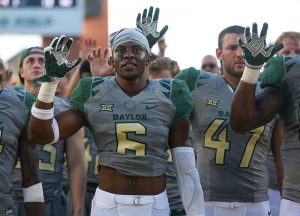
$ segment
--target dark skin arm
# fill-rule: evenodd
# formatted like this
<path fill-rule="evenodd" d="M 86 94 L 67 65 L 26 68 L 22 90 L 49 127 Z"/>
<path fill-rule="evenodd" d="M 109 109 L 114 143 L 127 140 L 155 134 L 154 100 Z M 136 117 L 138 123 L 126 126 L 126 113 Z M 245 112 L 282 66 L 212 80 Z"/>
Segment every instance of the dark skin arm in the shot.
<path fill-rule="evenodd" d="M 67 110 L 56 115 L 55 118 L 57 121 L 59 129 L 59 139 L 65 139 L 71 136 L 75 133 L 82 127 L 86 124 L 86 120 L 81 112 L 74 108 L 71 108 Z M 28 128 L 28 137 L 30 141 L 34 143 L 47 144 L 53 141 L 54 136 L 51 124 L 53 119 L 47 120 L 42 120 L 32 116 L 31 117 Z M 53 103 L 45 103 L 38 100 L 36 102 L 36 107 L 40 109 L 50 109 L 53 107 Z"/>
<path fill-rule="evenodd" d="M 256 85 L 240 81 L 239 85 L 235 92 L 233 101 L 231 109 L 230 124 L 233 130 L 239 133 L 243 133 L 251 130 L 268 123 L 272 120 L 276 114 L 280 112 L 284 105 L 285 99 L 282 93 L 279 88 L 272 87 L 268 87 L 264 88 L 261 94 L 255 95 L 255 91 Z"/>
<path fill-rule="evenodd" d="M 22 181 L 22 187 L 25 188 L 29 187 L 40 182 L 38 173 L 39 161 L 39 150 L 38 150 L 36 145 L 29 142 L 26 136 L 26 132 L 25 134 L 24 132 L 20 140 L 20 150 L 19 154 L 21 163 Z M 44 215 L 44 203 L 42 202 L 25 202 L 25 210 L 27 215 L 29 216 L 33 216 L 37 215 L 42 216 Z"/>
<path fill-rule="evenodd" d="M 283 126 L 281 121 L 279 120 L 273 132 L 272 138 L 271 143 L 272 141 L 272 151 L 276 168 L 277 177 L 277 181 L 278 187 L 281 193 L 281 189 L 284 175 L 283 168 L 281 153 L 281 146 L 283 138 Z"/>
<path fill-rule="evenodd" d="M 185 120 L 181 120 L 175 123 L 171 129 L 169 135 L 169 146 L 171 149 L 177 147 L 192 147 L 189 140 L 189 120 L 187 119 L 183 119 Z"/>

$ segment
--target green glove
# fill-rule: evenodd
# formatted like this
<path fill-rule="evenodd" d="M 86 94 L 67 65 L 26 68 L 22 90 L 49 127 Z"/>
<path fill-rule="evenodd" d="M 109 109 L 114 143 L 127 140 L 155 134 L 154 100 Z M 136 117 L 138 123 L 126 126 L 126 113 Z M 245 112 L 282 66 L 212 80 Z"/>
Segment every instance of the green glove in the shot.
<path fill-rule="evenodd" d="M 158 8 L 155 9 L 155 11 L 153 19 L 152 20 L 153 12 L 153 8 L 152 5 L 149 9 L 148 14 L 147 16 L 147 9 L 144 9 L 142 17 L 140 12 L 137 17 L 136 24 L 137 28 L 141 29 L 144 34 L 146 37 L 149 43 L 150 48 L 152 48 L 154 44 L 155 44 L 160 40 L 158 39 L 162 38 L 168 29 L 168 27 L 166 24 L 159 33 L 157 30 L 157 26 L 159 15 L 159 13 L 160 9 Z"/>
<path fill-rule="evenodd" d="M 238 41 L 240 46 L 243 50 L 244 54 L 244 57 L 246 61 L 246 66 L 252 69 L 260 69 L 266 61 L 270 59 L 276 52 L 283 48 L 283 44 L 279 43 L 269 47 L 266 47 L 266 37 L 267 33 L 268 25 L 267 23 L 264 23 L 261 31 L 260 36 L 258 36 L 257 28 L 257 24 L 253 22 L 252 31 L 252 35 L 251 35 L 249 26 L 248 28 L 247 26 L 245 30 L 245 36 L 246 40 L 244 43 L 240 38 Z"/>
<path fill-rule="evenodd" d="M 45 82 L 50 82 L 59 81 L 62 77 L 63 79 L 64 75 L 75 67 L 81 62 L 81 59 L 79 58 L 71 62 L 68 61 L 67 58 L 70 52 L 70 48 L 73 42 L 73 38 L 69 38 L 65 44 L 64 43 L 65 37 L 66 39 L 65 35 L 61 35 L 60 38 L 56 37 L 53 39 L 49 46 L 44 49 L 45 55 L 45 72 L 46 74 L 34 80 L 33 81 L 34 84 L 39 84 Z"/>

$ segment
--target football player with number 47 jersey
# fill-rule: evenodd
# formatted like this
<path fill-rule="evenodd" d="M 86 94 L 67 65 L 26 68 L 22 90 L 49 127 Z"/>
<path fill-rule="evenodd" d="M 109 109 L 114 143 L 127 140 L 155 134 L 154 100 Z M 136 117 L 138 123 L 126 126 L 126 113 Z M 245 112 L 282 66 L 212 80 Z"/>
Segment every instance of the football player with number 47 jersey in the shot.
<path fill-rule="evenodd" d="M 197 70 L 194 68 L 189 68 L 180 72 L 176 77 L 180 79 L 185 80 L 192 94 L 194 106 L 191 115 L 191 121 L 193 132 L 193 142 L 197 156 L 197 165 L 200 175 L 200 180 L 204 191 L 205 207 L 205 212 L 207 216 L 236 216 L 245 215 L 266 216 L 271 214 L 268 198 L 268 181 L 267 162 L 268 154 L 271 148 L 271 141 L 277 121 L 274 119 L 269 123 L 246 133 L 240 134 L 234 132 L 229 125 L 231 105 L 233 99 L 234 91 L 239 82 L 243 72 L 245 65 L 242 49 L 238 46 L 237 38 L 245 39 L 244 34 L 244 28 L 240 26 L 230 26 L 219 33 L 219 46 L 216 51 L 216 55 L 222 63 L 222 76 Z M 261 91 L 257 87 L 256 92 Z"/>

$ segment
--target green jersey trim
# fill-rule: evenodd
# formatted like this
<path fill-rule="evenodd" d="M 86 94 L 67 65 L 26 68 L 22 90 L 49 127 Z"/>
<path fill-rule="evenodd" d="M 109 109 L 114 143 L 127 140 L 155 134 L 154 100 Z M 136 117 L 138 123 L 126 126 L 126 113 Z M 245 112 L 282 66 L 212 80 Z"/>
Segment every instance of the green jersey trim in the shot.
<path fill-rule="evenodd" d="M 27 106 L 28 110 L 32 110 L 31 109 L 36 100 L 36 96 L 34 94 L 27 92 L 26 93 L 25 100 L 26 108 Z"/>
<path fill-rule="evenodd" d="M 285 73 L 286 73 L 285 69 L 285 62 L 284 64 L 285 59 L 284 56 L 277 56 L 275 57 L 270 59 L 267 63 L 263 72 L 261 73 L 260 78 L 261 84 L 260 82 L 261 88 L 270 87 L 280 87 L 281 85 L 281 81 Z"/>
<path fill-rule="evenodd" d="M 26 127 L 28 126 L 31 115 L 31 108 L 35 102 L 36 100 L 36 96 L 34 94 L 27 92 L 25 94 L 25 102 L 26 106 L 28 109 L 29 110 L 26 120 L 24 127 L 28 128 Z"/>
<path fill-rule="evenodd" d="M 174 120 L 175 122 L 179 120 L 186 119 L 188 119 L 190 117 L 190 113 L 193 107 L 192 96 L 189 90 L 187 85 L 184 81 L 180 80 L 174 79 L 172 83 L 172 89 L 171 100 L 175 106 L 176 107 L 176 111 Z"/>
<path fill-rule="evenodd" d="M 89 77 L 87 77 L 81 79 L 76 87 L 72 93 L 70 100 L 70 104 L 71 106 L 76 108 L 80 111 L 84 113 L 84 105 L 88 99 L 89 99 L 92 94 L 92 90 L 93 78 Z"/>
<path fill-rule="evenodd" d="M 191 93 L 195 88 L 195 83 L 200 73 L 200 71 L 192 67 L 185 69 L 180 71 L 180 73 L 176 75 L 176 78 L 185 81 Z"/>

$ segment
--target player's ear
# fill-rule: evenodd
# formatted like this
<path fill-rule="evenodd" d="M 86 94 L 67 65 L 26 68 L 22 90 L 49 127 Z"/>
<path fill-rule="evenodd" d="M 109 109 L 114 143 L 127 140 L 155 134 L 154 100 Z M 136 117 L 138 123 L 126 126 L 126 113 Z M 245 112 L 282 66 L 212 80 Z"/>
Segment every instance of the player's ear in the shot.
<path fill-rule="evenodd" d="M 109 61 L 114 68 L 115 65 L 114 60 L 112 56 L 110 56 L 110 60 Z"/>
<path fill-rule="evenodd" d="M 147 60 L 146 65 L 149 65 L 151 61 L 151 56 L 148 56 Z"/>

